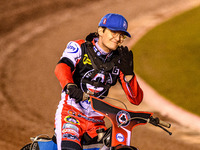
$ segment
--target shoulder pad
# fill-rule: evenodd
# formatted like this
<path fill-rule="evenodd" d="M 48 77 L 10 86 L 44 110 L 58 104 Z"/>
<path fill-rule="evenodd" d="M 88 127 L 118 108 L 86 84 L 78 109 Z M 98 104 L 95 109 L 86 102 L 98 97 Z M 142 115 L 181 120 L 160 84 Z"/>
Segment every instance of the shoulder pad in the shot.
<path fill-rule="evenodd" d="M 80 47 L 81 45 L 81 44 L 85 43 L 85 40 L 81 39 L 79 40 L 73 41 L 79 44 Z"/>

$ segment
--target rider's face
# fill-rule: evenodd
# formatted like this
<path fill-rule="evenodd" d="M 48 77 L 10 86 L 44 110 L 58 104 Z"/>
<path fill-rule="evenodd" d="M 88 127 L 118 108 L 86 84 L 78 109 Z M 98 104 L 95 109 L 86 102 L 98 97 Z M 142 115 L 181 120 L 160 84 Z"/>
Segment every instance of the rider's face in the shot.
<path fill-rule="evenodd" d="M 98 43 L 101 48 L 106 52 L 109 52 L 117 49 L 117 47 L 123 43 L 125 37 L 123 32 L 119 31 L 112 31 L 107 28 L 103 28 L 99 27 L 98 30 L 99 35 L 99 39 Z"/>

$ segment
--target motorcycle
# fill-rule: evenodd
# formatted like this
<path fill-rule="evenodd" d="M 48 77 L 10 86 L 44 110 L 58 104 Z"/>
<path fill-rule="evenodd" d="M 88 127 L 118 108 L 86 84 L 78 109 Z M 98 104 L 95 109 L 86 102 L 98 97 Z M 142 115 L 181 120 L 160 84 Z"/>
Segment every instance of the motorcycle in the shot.
<path fill-rule="evenodd" d="M 91 144 L 89 143 L 84 143 L 83 141 L 83 150 L 139 150 L 135 147 L 130 145 L 132 129 L 137 126 L 140 125 L 144 125 L 148 123 L 149 123 L 166 131 L 169 135 L 173 134 L 165 128 L 171 128 L 171 124 L 165 122 L 156 117 L 156 118 L 153 117 L 153 113 L 149 112 L 137 111 L 133 111 L 121 108 L 113 105 L 101 99 L 91 96 L 90 95 L 91 104 L 92 108 L 109 119 L 111 123 L 111 127 L 109 127 L 106 131 L 103 129 L 99 129 L 96 131 L 98 135 L 96 143 Z M 57 150 L 56 139 L 55 135 L 51 138 L 47 135 L 39 135 L 34 138 L 30 138 L 32 139 L 32 143 L 30 143 L 24 146 L 21 150 Z"/>

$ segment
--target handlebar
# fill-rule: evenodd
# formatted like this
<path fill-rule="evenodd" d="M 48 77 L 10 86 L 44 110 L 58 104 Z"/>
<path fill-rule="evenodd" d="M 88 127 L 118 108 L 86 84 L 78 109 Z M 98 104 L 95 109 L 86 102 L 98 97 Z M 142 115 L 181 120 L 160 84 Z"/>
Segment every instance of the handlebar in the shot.
<path fill-rule="evenodd" d="M 134 125 L 142 123 L 150 123 L 155 126 L 159 127 L 165 131 L 170 135 L 172 135 L 173 134 L 166 129 L 171 127 L 171 124 L 168 123 L 163 121 L 156 117 L 155 119 L 152 115 L 152 113 L 146 112 L 142 112 L 144 113 L 131 111 L 126 110 L 127 112 L 130 116 L 125 119 L 122 120 L 124 121 L 114 122 L 117 123 L 119 128 L 124 125 L 126 125 L 129 121 L 134 120 L 134 122 L 130 125 Z M 93 109 L 100 112 L 105 115 L 111 114 L 115 114 L 117 109 L 118 113 L 119 112 L 123 110 L 123 109 L 115 107 L 110 104 L 99 99 L 91 96 L 91 100 Z M 110 115 L 111 118 L 116 117 L 115 115 Z M 112 108 L 114 110 L 116 111 L 112 111 Z M 166 128 L 164 128 L 165 126 Z M 126 114 L 125 115 L 126 117 Z"/>
<path fill-rule="evenodd" d="M 152 116 L 146 121 L 148 122 L 155 126 L 159 127 L 168 133 L 170 134 L 168 135 L 172 135 L 172 132 L 168 131 L 166 128 L 169 128 L 171 127 L 171 124 L 167 123 L 168 122 L 163 121 L 156 117 L 157 118 L 153 118 Z M 163 127 L 167 127 L 165 128 Z"/>

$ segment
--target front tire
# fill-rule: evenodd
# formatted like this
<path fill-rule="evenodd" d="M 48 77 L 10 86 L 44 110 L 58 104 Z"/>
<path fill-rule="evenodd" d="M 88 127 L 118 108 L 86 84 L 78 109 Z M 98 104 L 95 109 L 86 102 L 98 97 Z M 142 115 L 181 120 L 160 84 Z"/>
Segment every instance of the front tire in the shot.
<path fill-rule="evenodd" d="M 22 148 L 20 149 L 23 150 L 30 150 L 31 144 L 32 143 L 30 143 L 26 145 Z"/>

